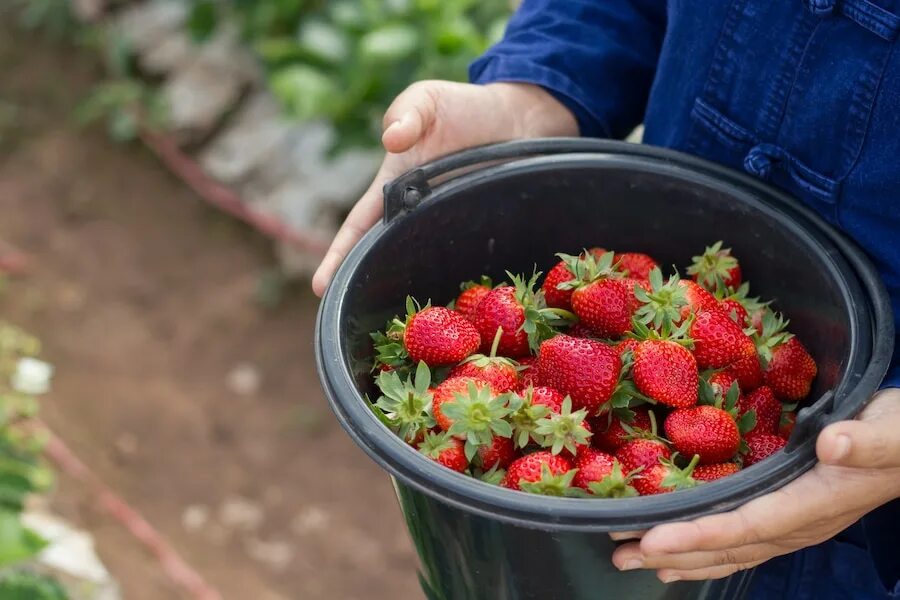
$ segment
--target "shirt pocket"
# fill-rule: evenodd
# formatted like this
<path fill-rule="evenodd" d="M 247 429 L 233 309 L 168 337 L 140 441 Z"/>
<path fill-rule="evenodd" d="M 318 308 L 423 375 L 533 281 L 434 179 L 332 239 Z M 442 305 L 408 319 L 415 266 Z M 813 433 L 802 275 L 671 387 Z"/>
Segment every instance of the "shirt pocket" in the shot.
<path fill-rule="evenodd" d="M 770 44 L 771 63 L 762 65 L 745 62 L 753 42 L 745 40 L 745 47 L 735 43 L 735 36 L 722 35 L 718 56 L 733 64 L 716 67 L 736 74 L 729 81 L 710 82 L 695 102 L 689 150 L 717 159 L 716 153 L 723 153 L 750 173 L 784 188 L 815 206 L 825 216 L 834 221 L 842 183 L 856 165 L 865 142 L 874 105 L 895 45 L 900 19 L 890 11 L 868 0 L 808 0 L 793 3 L 789 19 L 782 4 L 777 15 L 768 10 L 741 11 L 741 20 L 756 19 L 755 30 L 762 33 L 765 20 L 771 24 L 758 43 Z M 749 25 L 737 22 L 731 26 L 738 30 Z"/>

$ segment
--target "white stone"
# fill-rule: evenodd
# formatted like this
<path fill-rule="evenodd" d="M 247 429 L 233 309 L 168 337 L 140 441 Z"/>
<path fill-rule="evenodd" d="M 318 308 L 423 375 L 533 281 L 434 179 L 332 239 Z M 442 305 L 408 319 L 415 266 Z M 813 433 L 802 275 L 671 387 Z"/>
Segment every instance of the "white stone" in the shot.
<path fill-rule="evenodd" d="M 229 389 L 236 394 L 244 396 L 250 396 L 256 394 L 259 390 L 262 378 L 258 367 L 249 363 L 241 363 L 235 367 L 229 372 L 226 382 Z"/>
<path fill-rule="evenodd" d="M 19 360 L 17 364 L 16 369 L 11 378 L 11 384 L 14 390 L 21 393 L 31 395 L 40 395 L 49 391 L 51 378 L 54 370 L 53 366 L 46 362 L 30 357 L 24 357 Z"/>

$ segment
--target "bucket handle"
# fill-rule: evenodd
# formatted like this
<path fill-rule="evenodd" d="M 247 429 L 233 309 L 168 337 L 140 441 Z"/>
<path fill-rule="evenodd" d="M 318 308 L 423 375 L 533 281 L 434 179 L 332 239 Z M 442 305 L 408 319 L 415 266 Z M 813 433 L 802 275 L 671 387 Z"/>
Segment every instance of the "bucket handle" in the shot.
<path fill-rule="evenodd" d="M 476 147 L 448 155 L 411 170 L 388 183 L 384 187 L 384 222 L 387 224 L 397 217 L 414 209 L 431 193 L 430 181 L 447 173 L 489 162 L 502 161 L 541 155 L 571 153 L 626 152 L 629 147 L 637 149 L 637 145 L 616 141 L 586 138 L 562 138 L 525 139 Z"/>
<path fill-rule="evenodd" d="M 834 390 L 828 390 L 813 404 L 800 410 L 797 415 L 793 431 L 784 451 L 789 454 L 793 452 L 806 441 L 815 436 L 826 426 L 832 422 L 831 418 L 834 405 Z"/>

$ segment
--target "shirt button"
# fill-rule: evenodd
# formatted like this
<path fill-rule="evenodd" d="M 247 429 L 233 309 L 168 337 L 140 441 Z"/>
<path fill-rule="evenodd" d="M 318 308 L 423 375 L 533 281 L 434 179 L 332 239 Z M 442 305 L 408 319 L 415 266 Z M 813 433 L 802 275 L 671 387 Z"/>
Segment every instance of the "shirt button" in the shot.
<path fill-rule="evenodd" d="M 835 11 L 837 3 L 837 0 L 805 0 L 808 9 L 815 15 L 823 17 L 831 16 Z"/>
<path fill-rule="evenodd" d="M 764 146 L 759 145 L 752 148 L 744 159 L 743 166 L 746 171 L 750 174 L 765 180 L 770 176 L 773 164 L 773 157 L 766 150 Z"/>

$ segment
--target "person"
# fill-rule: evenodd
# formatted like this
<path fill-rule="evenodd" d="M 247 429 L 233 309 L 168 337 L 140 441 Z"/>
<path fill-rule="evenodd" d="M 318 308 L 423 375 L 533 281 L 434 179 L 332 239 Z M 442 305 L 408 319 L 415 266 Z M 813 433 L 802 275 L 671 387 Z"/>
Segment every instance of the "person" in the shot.
<path fill-rule="evenodd" d="M 346 253 L 382 215 L 381 186 L 419 163 L 468 147 L 518 138 L 573 135 L 622 138 L 643 122 L 645 143 L 677 149 L 745 171 L 792 193 L 858 242 L 879 269 L 900 319 L 900 314 L 900 165 L 900 0 L 744 0 L 693 2 L 682 0 L 524 0 L 508 25 L 504 38 L 471 66 L 471 84 L 431 81 L 416 83 L 399 96 L 384 116 L 383 144 L 388 153 L 372 185 L 349 214 L 315 276 L 312 287 L 320 296 Z M 820 463 L 781 489 L 727 513 L 616 536 L 628 540 L 617 548 L 612 561 L 621 569 L 655 569 L 663 582 L 717 578 L 759 565 L 750 595 L 766 599 L 895 598 L 900 594 L 900 365 L 896 355 L 884 385 L 857 420 L 831 424 L 819 435 L 816 449 Z"/>

